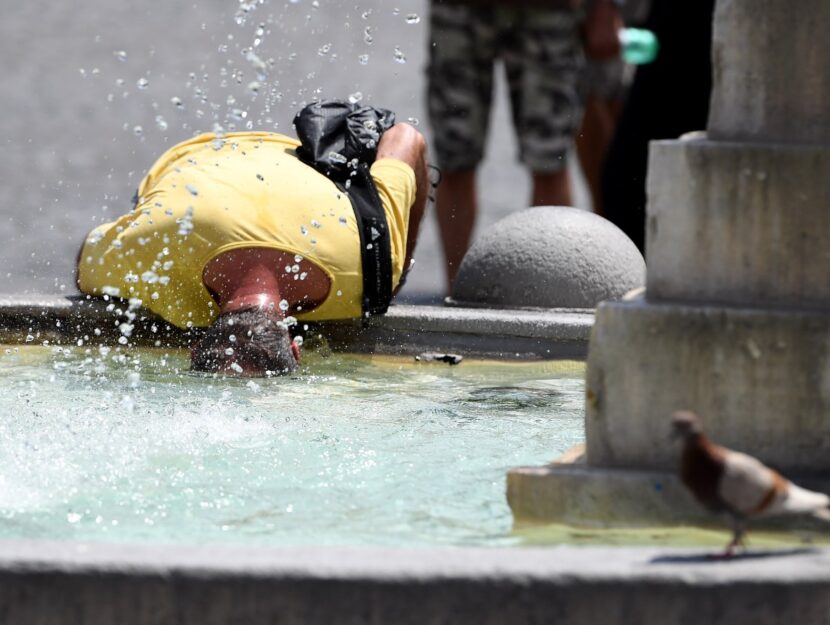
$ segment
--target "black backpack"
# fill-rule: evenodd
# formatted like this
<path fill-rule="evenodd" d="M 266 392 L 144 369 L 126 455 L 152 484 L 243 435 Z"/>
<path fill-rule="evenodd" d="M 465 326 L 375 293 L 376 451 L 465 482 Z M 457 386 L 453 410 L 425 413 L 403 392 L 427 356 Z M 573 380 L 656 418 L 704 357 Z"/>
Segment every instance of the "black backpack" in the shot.
<path fill-rule="evenodd" d="M 394 125 L 395 115 L 391 111 L 335 100 L 311 103 L 303 109 L 293 119 L 301 145 L 296 151 L 301 160 L 329 178 L 349 197 L 356 217 L 360 239 L 363 276 L 363 296 L 362 305 L 364 317 L 386 313 L 392 297 L 392 277 L 390 237 L 385 213 L 369 170 L 377 155 L 377 146 L 384 131 Z"/>

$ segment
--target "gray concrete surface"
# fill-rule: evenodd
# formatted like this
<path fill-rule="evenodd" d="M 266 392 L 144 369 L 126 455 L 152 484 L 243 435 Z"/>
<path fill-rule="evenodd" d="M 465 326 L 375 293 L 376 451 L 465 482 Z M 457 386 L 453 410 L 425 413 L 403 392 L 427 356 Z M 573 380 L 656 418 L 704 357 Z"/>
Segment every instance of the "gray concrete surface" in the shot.
<path fill-rule="evenodd" d="M 7 623 L 49 625 L 224 625 L 228 623 L 306 625 L 329 623 L 351 624 L 484 625 L 555 623 L 564 625 L 696 623 L 714 625 L 798 623 L 804 625 L 828 623 L 830 612 L 830 551 L 818 549 L 761 552 L 727 561 L 713 561 L 698 550 L 603 548 L 390 550 L 386 549 L 308 548 L 272 550 L 242 548 L 109 545 L 17 542 L 0 544 L 0 611 Z"/>
<path fill-rule="evenodd" d="M 581 526 L 614 528 L 627 527 L 653 528 L 661 526 L 730 528 L 730 520 L 724 515 L 712 514 L 697 502 L 681 482 L 676 471 L 664 471 L 595 467 L 583 463 L 554 462 L 548 465 L 536 467 L 518 467 L 510 470 L 507 477 L 507 498 L 516 524 L 560 523 Z M 768 529 L 826 534 L 830 533 L 830 523 L 807 516 L 753 518 L 750 524 L 753 529 Z M 830 492 L 830 479 L 809 478 L 805 480 L 796 479 L 800 484 L 821 492 Z"/>
<path fill-rule="evenodd" d="M 651 299 L 717 302 L 755 306 L 827 308 L 830 304 L 830 187 L 830 142 L 826 146 L 712 141 L 700 138 L 691 140 L 652 142 L 650 152 L 647 254 L 650 261 L 647 290 Z"/>
<path fill-rule="evenodd" d="M 0 204 L 4 213 L 0 225 L 0 293 L 73 292 L 72 267 L 79 243 L 91 227 L 127 211 L 142 175 L 164 149 L 218 123 L 228 130 L 251 122 L 255 128 L 291 133 L 291 118 L 302 103 L 318 97 L 344 97 L 361 92 L 365 101 L 395 109 L 400 119 L 416 118 L 429 137 L 423 97 L 428 24 L 427 0 L 405 0 L 392 4 L 378 0 L 267 0 L 255 6 L 243 26 L 233 21 L 240 2 L 211 0 L 140 3 L 123 0 L 78 0 L 69 4 L 35 0 L 4 4 L 0 24 L 0 57 L 7 60 L 0 88 L 0 180 Z M 515 148 L 501 72 L 487 156 L 480 181 L 482 201 L 481 228 L 520 207 L 530 191 L 526 173 L 514 161 Z M 446 288 L 433 217 L 426 219 L 416 265 L 402 298 L 437 301 Z M 259 94 L 254 96 L 246 87 L 257 78 L 255 64 L 241 54 L 260 38 L 254 51 L 265 62 L 274 59 Z M 590 203 L 580 185 L 576 202 L 582 206 Z M 406 23 L 409 14 L 420 16 L 417 24 Z M 397 45 L 407 62 L 395 61 Z M 255 30 L 263 22 L 266 32 L 259 38 Z M 144 90 L 137 85 L 142 77 L 148 81 Z M 366 27 L 370 28 L 371 44 L 366 42 Z M 170 101 L 180 97 L 183 109 Z M 358 58 L 367 53 L 366 65 Z"/>
<path fill-rule="evenodd" d="M 787 0 L 730 0 L 717 2 L 713 35 L 713 89 L 708 127 L 711 137 L 716 140 L 819 144 L 830 145 L 830 81 L 827 77 L 827 60 L 830 56 L 830 40 L 826 37 L 827 25 L 830 21 L 830 4 L 825 0 L 800 0 L 796 7 Z"/>
<path fill-rule="evenodd" d="M 638 300 L 605 303 L 597 309 L 586 373 L 586 421 L 587 455 L 589 465 L 672 471 L 677 463 L 677 448 L 670 443 L 670 414 L 677 409 L 692 409 L 700 414 L 708 435 L 721 444 L 747 452 L 791 475 L 826 474 L 830 469 L 830 329 L 830 314 L 806 310 L 777 310 Z"/>
<path fill-rule="evenodd" d="M 645 285 L 645 261 L 634 243 L 615 225 L 594 213 L 568 207 L 543 206 L 515 212 L 487 228 L 473 244 L 460 266 L 452 291 L 453 301 L 504 308 L 518 308 L 526 306 L 554 308 L 594 308 L 600 301 L 619 299 L 629 291 Z"/>
<path fill-rule="evenodd" d="M 325 345 L 332 349 L 345 351 L 416 355 L 426 352 L 453 352 L 463 356 L 508 359 L 584 359 L 593 321 L 593 310 L 500 310 L 453 308 L 419 305 L 394 305 L 386 315 L 372 318 L 365 325 L 357 321 L 315 323 L 304 333 L 310 347 Z M 53 344 L 75 344 L 79 339 L 88 344 L 105 343 L 114 344 L 122 338 L 119 328 L 125 321 L 131 325 L 128 345 L 147 346 L 188 346 L 198 331 L 179 331 L 145 309 L 131 308 L 123 301 L 76 296 L 70 297 L 42 295 L 38 296 L 0 296 L 0 342 L 16 343 L 48 341 Z"/>

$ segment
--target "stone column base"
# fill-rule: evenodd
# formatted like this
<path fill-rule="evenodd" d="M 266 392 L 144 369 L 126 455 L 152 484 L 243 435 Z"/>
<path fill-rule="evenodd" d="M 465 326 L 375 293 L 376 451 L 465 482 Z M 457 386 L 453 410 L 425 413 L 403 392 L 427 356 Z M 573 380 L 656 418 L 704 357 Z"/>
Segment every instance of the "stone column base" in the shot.
<path fill-rule="evenodd" d="M 650 143 L 647 255 L 648 259 L 647 288 L 653 299 L 722 302 L 735 306 L 746 305 L 795 308 L 800 307 L 830 308 L 830 181 L 830 146 L 735 143 L 691 139 Z"/>
<path fill-rule="evenodd" d="M 807 310 L 776 310 L 681 304 L 637 299 L 600 305 L 591 338 L 586 379 L 586 428 L 588 465 L 674 472 L 680 450 L 671 440 L 670 414 L 676 409 L 697 410 L 710 437 L 719 443 L 754 455 L 788 475 L 830 475 L 830 314 Z"/>
<path fill-rule="evenodd" d="M 507 497 L 516 525 L 550 523 L 597 527 L 648 527 L 693 525 L 697 526 L 728 527 L 728 521 L 718 515 L 711 514 L 693 499 L 674 472 L 595 467 L 579 463 L 555 463 L 539 467 L 519 467 L 507 472 Z M 830 525 L 809 517 L 778 517 L 767 519 L 754 519 L 751 523 L 752 528 L 782 529 L 800 529 L 830 533 Z M 808 481 L 800 483 L 814 489 L 830 492 L 830 480 Z"/>

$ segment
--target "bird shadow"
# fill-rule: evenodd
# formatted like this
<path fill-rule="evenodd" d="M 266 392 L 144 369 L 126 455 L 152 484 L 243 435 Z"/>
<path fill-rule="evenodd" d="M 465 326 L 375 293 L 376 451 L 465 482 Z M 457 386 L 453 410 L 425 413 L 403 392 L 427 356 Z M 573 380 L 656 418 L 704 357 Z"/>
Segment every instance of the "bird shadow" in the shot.
<path fill-rule="evenodd" d="M 740 562 L 814 554 L 820 551 L 816 548 L 792 548 L 790 549 L 777 549 L 746 551 L 729 556 L 721 553 L 702 553 L 683 555 L 678 554 L 654 557 L 649 564 L 699 564 L 722 563 Z"/>

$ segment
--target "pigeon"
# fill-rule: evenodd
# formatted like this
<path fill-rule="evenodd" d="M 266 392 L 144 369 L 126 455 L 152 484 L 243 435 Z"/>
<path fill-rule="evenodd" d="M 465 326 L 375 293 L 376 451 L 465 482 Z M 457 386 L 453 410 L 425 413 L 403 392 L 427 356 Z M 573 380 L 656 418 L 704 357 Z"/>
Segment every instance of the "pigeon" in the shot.
<path fill-rule="evenodd" d="M 700 503 L 715 512 L 725 512 L 731 517 L 733 524 L 733 537 L 723 553 L 725 557 L 733 556 L 737 547 L 743 547 L 747 519 L 751 517 L 791 514 L 811 515 L 830 522 L 830 497 L 826 494 L 808 490 L 796 485 L 752 456 L 717 445 L 704 434 L 700 420 L 695 413 L 688 411 L 677 411 L 671 416 L 674 436 L 684 439 L 680 467 L 680 478 Z"/>

